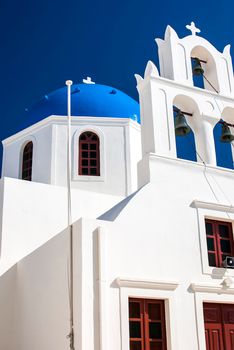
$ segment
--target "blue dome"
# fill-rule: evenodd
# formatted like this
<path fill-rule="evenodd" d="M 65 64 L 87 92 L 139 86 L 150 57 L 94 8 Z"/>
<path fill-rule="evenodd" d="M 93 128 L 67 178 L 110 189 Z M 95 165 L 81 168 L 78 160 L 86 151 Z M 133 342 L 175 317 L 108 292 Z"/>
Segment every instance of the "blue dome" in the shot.
<path fill-rule="evenodd" d="M 140 117 L 139 104 L 133 99 L 126 94 L 114 88 L 108 86 L 96 84 L 77 84 L 71 86 L 71 114 L 74 116 L 113 117 L 111 118 L 130 118 L 140 123 Z M 47 95 L 27 112 L 35 119 L 40 120 L 51 115 L 67 115 L 67 87 L 65 86 Z"/>

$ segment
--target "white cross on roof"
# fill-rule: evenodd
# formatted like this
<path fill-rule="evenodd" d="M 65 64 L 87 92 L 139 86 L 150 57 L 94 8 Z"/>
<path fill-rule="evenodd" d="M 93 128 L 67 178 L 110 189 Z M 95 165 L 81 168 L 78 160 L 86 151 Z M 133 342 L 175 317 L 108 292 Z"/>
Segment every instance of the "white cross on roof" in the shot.
<path fill-rule="evenodd" d="M 191 34 L 195 36 L 197 32 L 198 33 L 199 33 L 202 31 L 196 27 L 194 22 L 190 22 L 192 23 L 190 25 L 186 25 L 186 28 L 191 31 Z"/>
<path fill-rule="evenodd" d="M 87 79 L 83 79 L 83 83 L 88 84 L 94 84 L 96 83 L 92 81 L 91 77 L 87 77 Z"/>

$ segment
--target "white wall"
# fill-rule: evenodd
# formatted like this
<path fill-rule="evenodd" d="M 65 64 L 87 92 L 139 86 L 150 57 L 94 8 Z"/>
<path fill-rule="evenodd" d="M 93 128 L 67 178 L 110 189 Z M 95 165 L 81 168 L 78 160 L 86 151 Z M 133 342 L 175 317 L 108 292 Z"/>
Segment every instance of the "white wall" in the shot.
<path fill-rule="evenodd" d="M 145 171 L 149 171 L 150 183 L 143 187 L 128 200 L 117 206 L 119 214 L 113 218 L 110 211 L 102 215 L 102 220 L 82 219 L 74 225 L 75 267 L 74 300 L 76 348 L 97 350 L 102 343 L 102 349 L 129 350 L 128 305 L 129 297 L 157 298 L 165 300 L 168 350 L 205 350 L 204 326 L 202 312 L 202 301 L 210 302 L 233 303 L 234 285 L 229 288 L 223 287 L 223 281 L 228 277 L 234 278 L 234 270 L 208 267 L 204 219 L 206 217 L 234 222 L 234 210 L 231 204 L 234 202 L 233 171 L 199 164 L 194 162 L 172 159 L 151 155 Z M 68 327 L 66 319 L 67 312 L 66 277 L 67 231 L 56 237 L 20 262 L 17 269 L 16 308 L 14 319 L 16 319 L 17 349 L 24 350 L 31 349 L 33 342 L 36 342 L 35 349 L 61 348 L 66 346 L 64 336 Z M 38 234 L 44 235 L 44 230 L 41 225 Z M 25 337 L 29 329 L 30 335 Z"/>
<path fill-rule="evenodd" d="M 0 318 L 0 345 L 1 349 L 8 350 L 12 350 L 17 349 L 17 339 L 15 326 L 14 321 L 15 323 L 15 300 L 16 294 L 17 272 L 17 266 L 12 267 L 7 273 L 1 276 L 0 283 L 0 307 L 1 311 Z"/>
<path fill-rule="evenodd" d="M 64 231 L 32 254 L 23 259 L 17 266 L 14 278 L 12 292 L 7 296 L 2 295 L 5 287 L 3 280 L 0 286 L 1 301 L 5 303 L 5 308 L 1 309 L 6 317 L 5 322 L 6 326 L 5 329 L 10 333 L 9 344 L 14 338 L 15 342 L 9 348 L 9 350 L 25 350 L 36 349 L 34 350 L 64 349 L 68 348 L 69 341 L 66 337 L 69 332 L 69 305 L 68 282 L 68 254 L 69 250 L 68 239 L 69 235 L 67 231 Z M 12 302 L 15 298 L 14 310 L 12 315 L 11 309 Z M 5 348 L 0 340 L 1 348 L 5 350 Z M 11 270 L 5 274 L 9 277 Z"/>
<path fill-rule="evenodd" d="M 51 164 L 52 152 L 52 125 L 44 125 L 39 128 L 35 127 L 29 128 L 22 132 L 15 135 L 11 138 L 11 142 L 8 138 L 5 142 L 3 140 L 3 158 L 2 177 L 21 178 L 22 174 L 22 157 L 23 149 L 27 142 L 32 141 L 33 143 L 33 162 L 32 181 L 46 183 L 51 183 Z"/>
<path fill-rule="evenodd" d="M 127 118 L 73 117 L 71 131 L 72 187 L 84 190 L 116 195 L 120 196 L 129 194 L 136 189 L 136 176 L 137 162 L 141 158 L 140 139 L 140 127 L 137 122 Z M 2 177 L 21 178 L 22 158 L 23 147 L 27 142 L 32 140 L 34 146 L 33 151 L 32 182 L 36 182 L 52 184 L 59 186 L 66 186 L 67 168 L 67 124 L 66 117 L 51 116 L 11 137 L 3 141 L 3 162 Z M 100 176 L 78 176 L 78 145 L 79 137 L 81 133 L 89 130 L 94 132 L 99 136 L 100 142 Z M 130 133 L 134 133 L 134 138 L 129 136 Z"/>
<path fill-rule="evenodd" d="M 4 203 L 2 215 L 3 215 L 1 234 L 2 239 L 1 246 L 1 251 L 0 274 L 5 271 L 18 261 L 64 229 L 67 225 L 67 192 L 65 188 L 9 178 L 2 179 L 4 186 L 4 195 L 1 199 Z M 114 205 L 123 198 L 103 194 L 101 198 L 99 193 L 77 190 L 72 190 L 72 196 L 73 222 L 82 216 L 91 217 L 98 217 L 101 213 Z"/>
<path fill-rule="evenodd" d="M 105 265 L 107 269 L 106 286 L 107 294 L 106 301 L 107 319 L 106 326 L 107 348 L 119 349 L 122 340 L 122 350 L 128 350 L 128 297 L 158 298 L 166 300 L 166 310 L 168 349 L 193 350 L 205 350 L 204 325 L 202 313 L 202 301 L 196 307 L 195 298 L 199 298 L 204 301 L 229 302 L 233 303 L 234 283 L 229 290 L 224 288 L 222 284 L 225 278 L 234 276 L 234 270 L 209 267 L 206 243 L 204 218 L 208 217 L 234 222 L 234 212 L 232 204 L 234 200 L 234 189 L 232 185 L 234 178 L 234 173 L 228 170 L 211 167 L 205 168 L 201 165 L 193 162 L 163 158 L 152 155 L 149 164 L 151 182 L 137 192 L 122 210 L 114 222 L 110 213 L 101 217 L 111 222 L 96 223 L 103 226 L 106 232 L 105 237 Z M 204 285 L 203 293 L 194 293 L 191 288 L 192 283 Z M 116 282 L 117 278 L 134 281 L 134 283 L 124 283 L 119 289 Z M 207 208 L 196 208 L 194 204 L 195 199 L 206 203 Z M 179 285 L 175 290 L 169 290 L 167 285 L 173 282 Z M 197 322 L 196 311 L 200 316 Z"/>

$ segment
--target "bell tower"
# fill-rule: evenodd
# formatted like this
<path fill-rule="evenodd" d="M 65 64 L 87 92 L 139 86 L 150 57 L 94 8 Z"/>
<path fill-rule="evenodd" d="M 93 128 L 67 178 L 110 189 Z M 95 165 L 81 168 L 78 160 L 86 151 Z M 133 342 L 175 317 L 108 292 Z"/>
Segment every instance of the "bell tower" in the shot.
<path fill-rule="evenodd" d="M 213 129 L 217 123 L 223 123 L 223 132 L 228 132 L 227 136 L 221 138 L 223 142 L 233 141 L 229 128 L 234 125 L 234 86 L 232 60 L 230 54 L 230 45 L 227 45 L 221 53 L 210 43 L 205 39 L 197 35 L 200 31 L 193 22 L 185 27 L 191 31 L 190 35 L 180 39 L 174 29 L 168 25 L 163 39 L 157 39 L 160 68 L 160 74 L 153 62 L 149 61 L 146 67 L 144 77 L 135 74 L 140 99 L 142 128 L 142 150 L 143 158 L 139 167 L 139 177 L 147 171 L 145 168 L 151 155 L 163 157 L 177 158 L 175 131 L 175 113 L 182 117 L 185 134 L 191 129 L 194 133 L 197 161 L 210 166 L 217 166 Z M 204 86 L 196 86 L 195 75 L 200 75 Z M 148 181 L 149 177 L 143 176 L 144 180 L 140 181 L 140 185 Z"/>

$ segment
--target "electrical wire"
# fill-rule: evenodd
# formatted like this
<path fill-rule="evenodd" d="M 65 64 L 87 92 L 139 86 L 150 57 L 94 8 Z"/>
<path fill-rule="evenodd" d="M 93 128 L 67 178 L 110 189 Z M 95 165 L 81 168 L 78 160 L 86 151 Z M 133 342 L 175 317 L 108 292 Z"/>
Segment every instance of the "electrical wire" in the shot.
<path fill-rule="evenodd" d="M 213 89 L 216 93 L 220 93 L 219 92 L 212 84 L 206 77 L 204 74 L 204 72 L 202 75 L 204 78 Z"/>
<path fill-rule="evenodd" d="M 213 188 L 211 183 L 208 178 L 207 173 L 207 165 L 206 163 L 199 153 L 195 147 L 195 152 L 197 156 L 201 161 L 204 166 L 203 173 L 203 174 L 208 185 L 214 197 L 218 204 L 220 202 L 217 195 L 216 194 L 214 189 Z M 224 196 L 229 203 L 231 208 L 233 208 L 233 205 L 231 201 L 222 188 L 214 177 L 210 174 L 210 176 Z M 225 212 L 228 218 L 231 219 L 231 218 L 228 212 L 227 211 Z M 193 147 L 192 141 L 188 138 L 188 140 L 192 146 Z M 234 145 L 232 144 L 231 144 L 233 148 L 234 148 Z"/>

